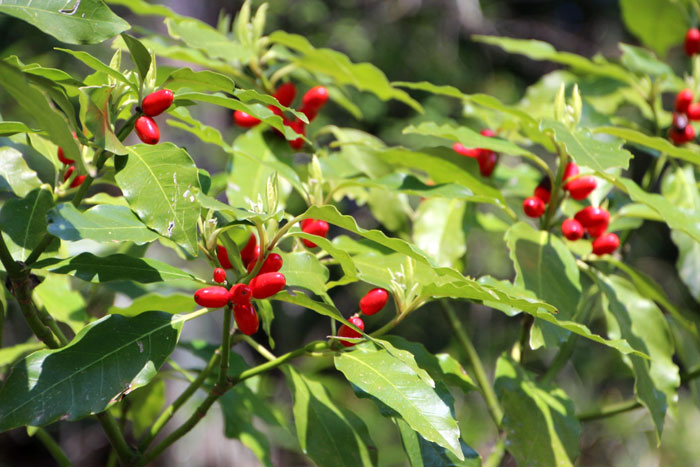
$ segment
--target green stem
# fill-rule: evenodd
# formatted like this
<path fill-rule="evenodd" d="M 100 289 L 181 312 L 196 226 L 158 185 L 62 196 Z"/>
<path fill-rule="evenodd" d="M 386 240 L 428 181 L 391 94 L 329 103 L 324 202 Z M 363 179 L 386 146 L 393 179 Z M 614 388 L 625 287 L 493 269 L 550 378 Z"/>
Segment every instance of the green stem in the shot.
<path fill-rule="evenodd" d="M 58 324 L 52 316 L 48 312 L 44 306 L 34 303 L 35 307 L 38 312 L 39 317 L 42 322 L 50 329 L 57 338 L 60 344 L 60 347 L 66 346 L 69 342 L 65 335 L 59 327 Z"/>
<path fill-rule="evenodd" d="M 141 452 L 145 451 L 153 440 L 160 432 L 173 416 L 178 409 L 202 386 L 208 377 L 219 363 L 222 354 L 217 350 L 211 358 L 205 368 L 201 371 L 197 377 L 176 399 L 173 403 L 164 410 L 149 430 L 141 439 L 138 446 Z"/>
<path fill-rule="evenodd" d="M 269 361 L 274 361 L 277 357 L 264 347 L 249 336 L 242 334 L 242 339 L 255 350 Z"/>
<path fill-rule="evenodd" d="M 470 340 L 450 303 L 446 300 L 441 300 L 442 310 L 451 328 L 467 357 L 487 406 L 489 412 L 497 427 L 500 428 L 503 415 L 503 411 L 484 369 L 483 365 L 475 348 Z"/>
<path fill-rule="evenodd" d="M 694 379 L 700 377 L 700 366 L 696 366 L 696 367 L 687 372 L 680 375 L 681 385 L 684 385 Z"/>
<path fill-rule="evenodd" d="M 558 159 L 558 164 L 557 173 L 552 183 L 551 197 L 541 226 L 547 231 L 551 227 L 550 223 L 558 207 L 560 200 L 559 198 L 561 193 L 562 179 L 566 165 L 568 162 L 568 157 L 565 151 L 552 139 L 553 143 L 557 149 Z"/>
<path fill-rule="evenodd" d="M 116 421 L 109 411 L 106 411 L 95 415 L 101 425 L 111 444 L 118 456 L 120 461 L 123 465 L 128 465 L 133 462 L 138 458 L 138 454 L 128 445 Z"/>
<path fill-rule="evenodd" d="M 634 399 L 617 403 L 595 410 L 578 414 L 577 417 L 580 421 L 589 421 L 612 416 L 638 408 L 642 406 L 642 404 Z"/>
<path fill-rule="evenodd" d="M 41 441 L 50 453 L 55 460 L 56 460 L 60 467 L 71 467 L 72 465 L 70 461 L 59 445 L 47 431 L 39 426 L 35 434 L 37 438 Z"/>
<path fill-rule="evenodd" d="M 531 330 L 534 323 L 534 316 L 525 313 L 522 320 L 521 331 L 518 344 L 519 348 L 519 356 L 518 360 L 521 364 L 525 362 L 525 356 L 529 347 L 529 343 Z"/>
<path fill-rule="evenodd" d="M 33 305 L 32 301 L 31 280 L 27 273 L 23 279 L 12 279 L 13 292 L 19 304 L 22 313 L 26 321 L 35 335 L 50 348 L 54 349 L 62 346 L 56 339 L 54 335 L 49 328 L 45 326 L 40 319 L 36 310 Z"/>
<path fill-rule="evenodd" d="M 271 251 L 276 245 L 291 228 L 294 225 L 299 222 L 304 218 L 304 214 L 295 217 L 290 220 L 283 226 L 279 229 L 277 233 L 268 244 L 267 250 Z"/>
<path fill-rule="evenodd" d="M 500 436 L 494 447 L 492 452 L 482 465 L 485 467 L 499 467 L 504 456 L 506 451 L 505 440 Z"/>
<path fill-rule="evenodd" d="M 3 236 L 0 230 L 0 261 L 3 265 L 5 269 L 10 277 L 22 277 L 23 273 L 23 269 L 13 258 L 6 244 Z"/>
<path fill-rule="evenodd" d="M 231 329 L 233 310 L 231 302 L 226 307 L 224 313 L 224 317 L 222 333 L 222 343 L 220 349 L 221 355 L 219 377 L 214 392 L 221 392 L 222 395 L 227 388 L 227 380 L 230 361 L 230 347 Z"/>

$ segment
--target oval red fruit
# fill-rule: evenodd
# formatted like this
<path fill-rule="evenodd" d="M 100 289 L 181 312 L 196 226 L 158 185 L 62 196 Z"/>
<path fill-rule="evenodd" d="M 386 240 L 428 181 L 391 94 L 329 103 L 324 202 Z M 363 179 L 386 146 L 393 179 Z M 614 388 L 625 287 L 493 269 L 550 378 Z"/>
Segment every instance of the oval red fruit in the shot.
<path fill-rule="evenodd" d="M 230 300 L 236 304 L 247 303 L 251 301 L 252 296 L 252 292 L 249 286 L 245 284 L 236 284 L 231 288 L 230 293 Z"/>
<path fill-rule="evenodd" d="M 235 124 L 241 127 L 246 128 L 251 128 L 256 126 L 262 122 L 258 119 L 250 115 L 245 112 L 239 110 L 235 110 L 233 115 L 233 119 Z M 276 109 L 273 105 L 272 107 Z"/>
<path fill-rule="evenodd" d="M 456 142 L 452 147 L 454 151 L 463 156 L 474 158 L 478 157 L 481 151 L 477 148 L 469 148 L 465 147 L 462 143 Z"/>
<path fill-rule="evenodd" d="M 209 308 L 217 308 L 225 306 L 229 302 L 230 296 L 228 289 L 221 286 L 211 286 L 197 290 L 194 295 L 194 300 L 198 305 Z"/>
<path fill-rule="evenodd" d="M 279 86 L 275 92 L 273 96 L 277 99 L 280 104 L 288 108 L 293 102 L 297 92 L 296 86 L 292 82 L 288 82 Z"/>
<path fill-rule="evenodd" d="M 322 237 L 326 237 L 329 230 L 329 224 L 322 220 L 306 219 L 301 222 L 301 227 L 302 231 L 309 234 L 316 235 Z M 302 239 L 303 244 L 309 248 L 315 248 L 317 245 L 311 241 L 306 239 Z"/>
<path fill-rule="evenodd" d="M 86 177 L 85 175 L 77 175 L 73 180 L 70 185 L 71 188 L 74 188 L 80 186 L 83 182 Z M 68 180 L 71 176 L 75 170 L 75 166 L 70 166 L 67 170 L 64 176 L 64 182 Z"/>
<path fill-rule="evenodd" d="M 302 135 L 306 135 L 306 124 L 300 120 L 296 120 L 292 122 L 286 121 L 284 123 L 291 128 L 297 133 Z M 293 140 L 289 140 L 289 144 L 292 149 L 298 150 L 302 148 L 306 142 L 301 137 Z"/>
<path fill-rule="evenodd" d="M 597 186 L 597 182 L 595 178 L 591 176 L 586 176 L 573 180 L 567 184 L 569 192 L 572 198 L 576 200 L 582 200 L 586 198 Z"/>
<path fill-rule="evenodd" d="M 687 118 L 691 120 L 700 120 L 700 103 L 693 103 L 688 107 L 687 112 Z"/>
<path fill-rule="evenodd" d="M 493 151 L 486 149 L 480 149 L 477 158 L 480 170 L 481 175 L 486 177 L 490 177 L 493 172 L 498 161 L 498 154 Z"/>
<path fill-rule="evenodd" d="M 141 106 L 144 114 L 150 117 L 154 117 L 161 114 L 171 106 L 173 102 L 174 96 L 173 92 L 168 89 L 162 89 L 151 93 L 144 98 Z"/>
<path fill-rule="evenodd" d="M 223 283 L 226 279 L 226 273 L 224 269 L 222 268 L 215 268 L 213 272 L 213 278 L 215 282 L 219 283 Z"/>
<path fill-rule="evenodd" d="M 136 133 L 140 140 L 146 144 L 153 145 L 159 143 L 160 135 L 159 129 L 155 121 L 151 118 L 147 116 L 140 116 L 136 121 L 134 126 Z"/>
<path fill-rule="evenodd" d="M 579 174 L 579 168 L 575 162 L 569 162 L 566 166 L 563 173 L 562 177 L 562 181 L 565 181 L 570 178 Z M 562 186 L 564 190 L 568 190 L 568 182 Z"/>
<path fill-rule="evenodd" d="M 561 228 L 563 236 L 571 241 L 575 241 L 581 239 L 584 234 L 584 229 L 582 225 L 578 220 L 569 218 L 565 220 L 562 224 Z"/>
<path fill-rule="evenodd" d="M 696 132 L 693 126 L 689 124 L 685 128 L 683 134 L 683 138 L 684 142 L 689 142 L 694 140 L 696 135 Z"/>
<path fill-rule="evenodd" d="M 234 304 L 233 313 L 234 319 L 238 328 L 243 334 L 248 335 L 255 334 L 259 328 L 259 319 L 256 311 L 252 304 L 248 303 Z"/>
<path fill-rule="evenodd" d="M 362 298 L 359 303 L 360 310 L 366 315 L 373 315 L 382 309 L 387 303 L 389 296 L 388 292 L 382 288 L 376 288 L 371 290 L 364 296 Z"/>
<path fill-rule="evenodd" d="M 684 47 L 687 55 L 691 56 L 700 52 L 700 31 L 696 28 L 690 28 L 685 37 Z"/>
<path fill-rule="evenodd" d="M 579 221 L 587 232 L 593 237 L 598 237 L 606 231 L 609 224 L 610 216 L 608 210 L 598 207 L 589 206 L 577 212 L 574 218 Z"/>
<path fill-rule="evenodd" d="M 593 254 L 600 255 L 609 254 L 615 251 L 619 247 L 620 243 L 618 236 L 614 233 L 608 233 L 597 238 L 593 242 Z"/>
<path fill-rule="evenodd" d="M 523 210 L 528 217 L 537 218 L 541 217 L 545 211 L 545 204 L 542 199 L 533 196 L 526 198 L 523 202 Z"/>
<path fill-rule="evenodd" d="M 544 177 L 539 183 L 537 187 L 535 188 L 534 192 L 534 196 L 541 199 L 545 204 L 549 203 L 551 196 L 551 182 L 548 177 Z"/>
<path fill-rule="evenodd" d="M 242 263 L 246 265 L 252 261 L 257 260 L 259 249 L 257 249 L 257 239 L 255 234 L 251 233 L 248 241 L 244 248 L 240 251 Z"/>
<path fill-rule="evenodd" d="M 321 86 L 315 86 L 306 92 L 302 98 L 302 107 L 310 110 L 314 110 L 318 111 L 327 101 L 329 97 L 328 91 L 325 87 Z"/>
<path fill-rule="evenodd" d="M 276 272 L 267 273 L 261 274 L 252 279 L 249 284 L 253 297 L 257 299 L 264 299 L 276 294 L 284 288 L 286 284 L 285 276 L 282 273 Z"/>
<path fill-rule="evenodd" d="M 362 338 L 362 334 L 350 327 L 346 325 L 342 325 L 338 331 L 338 337 L 358 338 Z M 351 317 L 348 321 L 354 325 L 361 330 L 364 331 L 364 323 L 361 318 L 357 317 Z M 352 342 L 344 340 L 340 340 L 341 344 L 346 347 L 350 347 L 355 345 L 355 342 Z"/>
<path fill-rule="evenodd" d="M 675 110 L 682 113 L 686 113 L 690 104 L 692 103 L 694 96 L 691 90 L 686 88 L 680 91 L 677 95 L 675 99 Z"/>
<path fill-rule="evenodd" d="M 493 130 L 489 129 L 484 129 L 479 133 L 483 136 L 488 137 L 495 137 L 495 133 Z"/>
<path fill-rule="evenodd" d="M 282 267 L 283 263 L 283 259 L 279 254 L 275 253 L 270 253 L 264 261 L 262 266 L 258 273 L 261 274 L 271 272 L 275 272 L 279 271 Z M 254 268 L 257 261 L 252 261 L 247 265 L 248 272 L 251 272 Z"/>
<path fill-rule="evenodd" d="M 58 147 L 57 155 L 60 162 L 67 165 L 73 164 L 75 161 L 71 159 L 65 157 L 62 147 Z"/>
<path fill-rule="evenodd" d="M 217 245 L 217 258 L 222 268 L 227 269 L 232 269 L 233 267 L 229 259 L 227 251 L 225 247 L 221 245 Z"/>

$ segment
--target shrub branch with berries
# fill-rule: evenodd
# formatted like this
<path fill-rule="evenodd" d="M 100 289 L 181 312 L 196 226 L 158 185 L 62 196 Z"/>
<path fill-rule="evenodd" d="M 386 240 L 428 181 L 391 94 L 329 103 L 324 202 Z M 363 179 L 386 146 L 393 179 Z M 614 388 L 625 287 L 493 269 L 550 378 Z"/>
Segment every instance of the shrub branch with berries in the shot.
<path fill-rule="evenodd" d="M 214 410 L 222 410 L 226 436 L 240 439 L 266 465 L 272 465 L 272 450 L 292 450 L 321 466 L 407 463 L 420 465 L 573 465 L 589 458 L 589 422 L 636 410 L 653 452 L 665 452 L 663 432 L 669 412 L 685 423 L 688 390 L 699 375 L 700 199 L 695 122 L 700 119 L 700 32 L 691 25 L 696 2 L 663 2 L 685 25 L 661 23 L 653 38 L 645 32 L 658 10 L 647 2 L 621 1 L 622 19 L 643 46 L 621 44 L 618 58 L 586 58 L 538 41 L 490 36 L 472 38 L 495 53 L 518 54 L 564 67 L 541 78 L 516 104 L 425 82 L 391 82 L 380 69 L 285 31 L 266 31 L 267 4 L 254 9 L 247 0 L 233 18 L 222 13 L 217 28 L 140 0 L 114 2 L 141 14 L 162 16 L 166 28 L 137 37 L 123 32 L 130 26 L 99 0 L 76 3 L 74 12 L 44 21 L 46 12 L 28 4 L 22 18 L 67 44 L 110 42 L 113 56 L 107 64 L 83 50 L 57 49 L 95 72 L 81 77 L 12 56 L 0 60 L 0 85 L 9 104 L 0 123 L 0 167 L 5 195 L 0 210 L 0 257 L 6 278 L 0 320 L 19 324 L 33 336 L 22 343 L 13 335 L 1 350 L 0 433 L 25 427 L 64 465 L 68 465 L 53 427 L 84 419 L 99 422 L 110 444 L 111 465 L 151 465 Z M 365 130 L 334 125 L 335 115 L 362 117 L 359 92 L 423 114 L 422 98 L 443 99 L 464 112 L 431 121 L 427 113 L 402 129 L 406 144 L 391 145 Z M 213 342 L 180 333 L 193 319 L 218 327 Z M 481 333 L 488 314 L 497 314 L 510 332 Z M 663 60 L 671 46 L 688 53 L 682 69 Z M 226 124 L 218 129 L 202 121 L 214 108 L 226 113 Z M 172 401 L 165 398 L 165 386 L 184 379 L 187 386 Z M 184 369 L 171 356 L 177 348 L 200 363 Z M 644 229 L 652 229 L 663 248 L 649 250 Z M 212 150 L 227 162 L 218 169 L 207 157 Z M 663 268 L 642 267 L 647 256 L 663 262 Z M 17 14 L 0 3 L 0 14 Z M 684 293 L 668 292 L 672 282 Z M 508 267 L 496 267 L 500 254 Z"/>

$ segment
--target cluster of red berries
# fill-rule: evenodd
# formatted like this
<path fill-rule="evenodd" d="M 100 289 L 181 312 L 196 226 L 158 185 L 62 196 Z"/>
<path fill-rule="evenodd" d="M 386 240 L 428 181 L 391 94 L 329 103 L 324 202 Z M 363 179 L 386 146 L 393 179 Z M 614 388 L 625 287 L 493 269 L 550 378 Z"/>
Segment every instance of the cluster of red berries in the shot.
<path fill-rule="evenodd" d="M 523 210 L 527 216 L 534 218 L 538 218 L 543 215 L 550 200 L 551 196 L 551 181 L 545 176 L 534 190 L 534 196 L 526 198 L 523 203 Z M 563 184 L 562 189 L 568 192 L 571 197 L 576 200 L 582 200 L 587 198 L 597 185 L 596 179 L 592 176 L 582 176 Z M 565 168 L 562 178 L 563 182 L 580 174 L 579 167 L 573 162 L 569 162 Z"/>
<path fill-rule="evenodd" d="M 376 288 L 369 291 L 359 302 L 361 313 L 369 316 L 374 314 L 381 310 L 387 303 L 389 296 L 387 290 L 380 288 Z M 363 337 L 360 333 L 346 325 L 342 325 L 338 331 L 338 337 L 357 338 Z M 354 325 L 362 331 L 364 331 L 364 323 L 359 314 L 354 314 L 348 321 Z M 341 344 L 346 347 L 350 347 L 355 345 L 353 341 L 340 340 Z"/>
<path fill-rule="evenodd" d="M 490 177 L 495 168 L 499 158 L 498 154 L 491 150 L 482 148 L 467 148 L 461 143 L 457 142 L 453 146 L 454 151 L 461 155 L 477 159 L 479 165 L 481 176 Z M 489 129 L 483 129 L 480 134 L 487 137 L 494 137 L 495 133 Z"/>
<path fill-rule="evenodd" d="M 304 219 L 301 223 L 301 228 L 303 232 L 310 234 L 326 238 L 329 230 L 329 224 L 323 220 L 311 219 Z M 306 239 L 301 239 L 304 245 L 309 248 L 315 248 L 317 245 L 311 241 Z"/>
<path fill-rule="evenodd" d="M 322 86 L 315 86 L 305 93 L 302 99 L 302 105 L 299 111 L 305 115 L 310 122 L 316 117 L 318 113 L 328 100 L 329 96 L 327 89 Z M 288 107 L 292 104 L 297 92 L 296 86 L 292 83 L 284 83 L 277 89 L 273 95 L 281 105 Z M 302 121 L 298 119 L 292 120 L 287 119 L 281 110 L 271 104 L 267 107 L 274 113 L 283 119 L 284 125 L 288 126 L 300 135 L 305 135 L 306 128 L 306 124 Z M 233 120 L 239 127 L 250 128 L 257 126 L 262 121 L 240 110 L 235 110 L 233 116 Z M 301 137 L 289 142 L 290 147 L 296 150 L 300 149 L 304 146 L 304 141 Z"/>
<path fill-rule="evenodd" d="M 172 91 L 168 89 L 161 89 L 150 94 L 143 99 L 141 109 L 143 115 L 139 116 L 135 123 L 134 128 L 138 137 L 143 143 L 153 145 L 158 143 L 160 138 L 160 133 L 158 125 L 152 117 L 158 116 L 170 107 L 174 99 L 174 95 Z"/>
<path fill-rule="evenodd" d="M 58 147 L 57 155 L 60 162 L 61 162 L 69 167 L 64 175 L 64 182 L 68 180 L 71 176 L 75 170 L 74 162 L 75 161 L 66 157 L 62 148 L 63 147 Z M 85 175 L 77 175 L 73 180 L 70 185 L 71 189 L 77 187 L 81 185 L 86 177 Z M 76 132 L 73 132 L 73 137 L 77 138 Z"/>
<path fill-rule="evenodd" d="M 690 28 L 686 34 L 685 39 L 684 46 L 686 54 L 690 56 L 700 53 L 700 30 L 697 28 Z"/>
<path fill-rule="evenodd" d="M 230 290 L 222 286 L 212 286 L 199 289 L 194 296 L 195 303 L 205 307 L 214 308 L 225 306 L 230 302 L 234 305 L 233 309 L 234 319 L 239 330 L 246 335 L 253 335 L 259 329 L 259 319 L 256 311 L 251 302 L 251 298 L 260 299 L 266 299 L 282 290 L 286 285 L 286 280 L 284 274 L 277 272 L 281 269 L 283 262 L 281 256 L 275 253 L 269 253 L 265 259 L 257 275 L 246 284 L 236 284 Z M 247 266 L 249 272 L 253 270 L 261 252 L 260 247 L 254 234 L 251 234 L 248 242 L 241 252 L 241 259 Z M 232 268 L 226 249 L 222 246 L 217 246 L 217 256 L 222 267 L 215 269 L 213 273 L 214 282 L 223 283 L 227 280 L 224 268 L 228 269 Z"/>
<path fill-rule="evenodd" d="M 677 146 L 695 140 L 696 132 L 690 121 L 696 120 L 700 120 L 700 103 L 693 103 L 694 98 L 693 93 L 690 89 L 683 89 L 677 95 L 675 101 L 675 107 L 672 120 L 672 124 L 669 130 L 669 137 Z"/>

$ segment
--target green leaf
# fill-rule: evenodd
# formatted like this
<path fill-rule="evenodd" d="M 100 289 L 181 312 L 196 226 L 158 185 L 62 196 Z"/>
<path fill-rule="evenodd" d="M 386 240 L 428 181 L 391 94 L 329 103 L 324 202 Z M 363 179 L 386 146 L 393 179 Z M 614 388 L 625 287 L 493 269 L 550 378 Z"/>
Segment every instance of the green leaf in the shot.
<path fill-rule="evenodd" d="M 121 37 L 124 41 L 130 52 L 132 61 L 137 67 L 142 82 L 144 81 L 152 64 L 151 61 L 151 55 L 146 47 L 139 40 L 132 36 L 122 32 Z"/>
<path fill-rule="evenodd" d="M 107 205 L 99 205 L 82 212 L 70 203 L 64 203 L 48 212 L 48 232 L 66 241 L 76 241 L 87 239 L 102 243 L 119 242 L 133 242 L 138 244 L 149 243 L 157 239 L 159 235 L 147 228 L 133 213 L 128 207 Z"/>
<path fill-rule="evenodd" d="M 498 360 L 496 367 L 495 389 L 504 411 L 502 427 L 507 437 L 508 450 L 513 456 L 518 465 L 572 466 L 579 454 L 579 441 L 581 426 L 575 414 L 574 404 L 563 390 L 553 385 L 544 386 L 536 382 L 533 376 L 504 353 Z"/>
<path fill-rule="evenodd" d="M 179 268 L 160 261 L 148 258 L 137 258 L 123 254 L 117 254 L 101 257 L 86 252 L 74 257 L 63 260 L 53 259 L 47 259 L 36 263 L 34 267 L 61 274 L 72 274 L 85 281 L 104 282 L 129 280 L 141 283 L 148 283 L 179 280 L 204 282 L 183 271 Z"/>
<path fill-rule="evenodd" d="M 656 428 L 657 440 L 661 439 L 665 415 L 669 405 L 675 405 L 677 398 L 676 391 L 680 384 L 679 369 L 673 362 L 674 346 L 668 324 L 663 314 L 653 302 L 642 297 L 631 283 L 617 276 L 599 277 L 598 284 L 604 297 L 604 307 L 608 324 L 608 334 L 613 338 L 623 337 L 634 348 L 649 355 L 652 360 L 646 360 L 633 355 L 628 355 L 625 360 L 632 369 L 635 376 L 635 394 L 638 400 L 648 408 Z"/>
<path fill-rule="evenodd" d="M 578 165 L 590 168 L 603 173 L 608 168 L 620 168 L 627 169 L 633 154 L 622 148 L 622 144 L 619 140 L 605 141 L 594 139 L 586 130 L 570 130 L 563 123 L 548 119 L 543 119 L 540 125 L 542 130 L 552 130 L 555 141 L 562 145 Z"/>
<path fill-rule="evenodd" d="M 176 39 L 180 39 L 190 47 L 201 50 L 212 58 L 220 58 L 227 62 L 239 66 L 247 64 L 252 57 L 253 51 L 244 47 L 238 42 L 231 40 L 225 35 L 203 22 L 192 18 L 181 18 L 170 18 L 166 19 L 165 23 L 171 36 Z"/>
<path fill-rule="evenodd" d="M 40 132 L 40 130 L 35 130 L 30 128 L 22 122 L 2 121 L 4 122 L 0 122 L 0 137 L 11 136 L 18 133 L 33 133 Z"/>
<path fill-rule="evenodd" d="M 296 286 L 304 288 L 314 293 L 321 295 L 326 288 L 326 283 L 329 277 L 329 272 L 326 266 L 320 263 L 316 256 L 306 251 L 299 252 L 282 253 L 283 265 L 280 272 L 283 273 L 286 279 L 287 286 Z"/>
<path fill-rule="evenodd" d="M 473 191 L 466 187 L 455 183 L 444 183 L 432 185 L 427 185 L 415 176 L 396 172 L 375 179 L 363 178 L 349 179 L 341 183 L 344 185 L 356 185 L 360 186 L 382 188 L 390 191 L 427 198 L 436 197 L 448 198 L 455 200 L 470 200 L 475 202 L 479 202 L 484 198 L 475 195 Z"/>
<path fill-rule="evenodd" d="M 528 224 L 521 222 L 512 226 L 506 233 L 505 238 L 516 273 L 515 284 L 533 292 L 540 299 L 555 306 L 559 312 L 557 320 L 567 320 L 572 318 L 581 295 L 581 287 L 578 268 L 574 256 L 560 238 L 545 231 L 537 231 Z M 543 323 L 539 323 L 546 345 L 556 347 L 565 339 L 568 334 Z"/>
<path fill-rule="evenodd" d="M 146 386 L 138 389 L 128 396 L 129 408 L 127 412 L 127 417 L 132 423 L 134 435 L 137 437 L 148 429 L 160 413 L 166 402 L 165 380 L 157 379 Z"/>
<path fill-rule="evenodd" d="M 0 348 L 0 367 L 4 367 L 13 364 L 18 360 L 28 354 L 44 347 L 42 342 L 29 341 L 27 342 L 7 347 Z"/>
<path fill-rule="evenodd" d="M 108 309 L 108 314 L 118 314 L 127 317 L 133 317 L 150 310 L 154 310 L 161 311 L 172 314 L 183 314 L 193 311 L 197 306 L 193 299 L 192 295 L 179 293 L 165 296 L 154 293 L 150 293 L 137 297 L 128 307 L 119 307 L 113 306 Z"/>
<path fill-rule="evenodd" d="M 462 228 L 462 224 L 466 206 L 465 201 L 443 198 L 434 198 L 425 200 L 419 204 L 413 223 L 413 240 L 415 244 L 433 258 L 435 262 L 442 266 L 453 266 L 466 252 L 466 237 Z"/>
<path fill-rule="evenodd" d="M 428 441 L 412 429 L 406 422 L 399 418 L 395 418 L 394 420 L 398 427 L 403 447 L 408 457 L 411 467 L 480 467 L 482 464 L 480 455 L 460 440 L 462 450 L 465 460 L 461 461 L 457 460 L 450 452 L 436 444 Z"/>
<path fill-rule="evenodd" d="M 421 434 L 426 440 L 431 441 L 449 450 L 461 460 L 465 459 L 459 441 L 459 428 L 451 413 L 451 409 L 434 388 L 428 384 L 409 366 L 383 349 L 376 348 L 374 344 L 370 343 L 357 346 L 352 351 L 340 353 L 334 359 L 336 368 L 344 374 L 348 381 L 397 413 L 408 423 L 411 428 Z"/>
<path fill-rule="evenodd" d="M 100 0 L 83 0 L 69 4 L 58 4 L 50 0 L 16 0 L 11 4 L 0 4 L 0 12 L 16 17 L 31 24 L 46 33 L 51 35 L 60 41 L 73 44 L 97 44 L 117 35 L 130 27 L 128 23 L 116 15 Z"/>
<path fill-rule="evenodd" d="M 208 70 L 200 71 L 194 71 L 190 68 L 181 68 L 171 72 L 162 85 L 162 87 L 170 89 L 174 91 L 185 88 L 193 91 L 208 91 L 212 92 L 219 91 L 230 93 L 234 93 L 234 83 L 232 79 L 225 75 Z"/>
<path fill-rule="evenodd" d="M 61 275 L 49 274 L 44 279 L 41 284 L 34 288 L 33 294 L 46 309 L 51 316 L 58 321 L 65 323 L 76 333 L 88 322 L 88 316 L 85 301 L 80 293 L 71 289 L 70 279 L 66 276 Z"/>
<path fill-rule="evenodd" d="M 125 84 L 131 88 L 135 89 L 135 85 L 130 81 L 118 70 L 116 70 L 105 64 L 98 59 L 87 52 L 60 48 L 55 49 L 70 54 L 82 62 L 89 67 L 99 72 L 101 72 Z"/>
<path fill-rule="evenodd" d="M 66 157 L 75 160 L 81 156 L 76 141 L 73 137 L 68 124 L 63 115 L 51 105 L 44 94 L 33 86 L 29 84 L 27 76 L 16 68 L 0 60 L 0 84 L 15 100 L 26 113 L 34 118 L 37 127 L 46 131 L 53 142 L 63 148 Z"/>
<path fill-rule="evenodd" d="M 0 229 L 15 260 L 24 261 L 30 253 L 42 240 L 47 231 L 47 213 L 53 206 L 53 196 L 49 186 L 44 185 L 39 189 L 35 189 L 22 199 L 8 199 L 0 210 Z"/>
<path fill-rule="evenodd" d="M 350 410 L 338 406 L 331 400 L 327 391 L 321 383 L 302 376 L 292 366 L 284 366 L 286 379 L 293 398 L 293 407 L 295 424 L 300 447 L 318 466 L 369 466 L 376 465 L 376 450 L 369 436 L 367 428 L 362 420 Z"/>
<path fill-rule="evenodd" d="M 668 155 L 694 164 L 700 166 L 700 156 L 697 152 L 682 146 L 676 146 L 664 138 L 649 135 L 632 129 L 617 127 L 600 127 L 593 130 L 594 133 L 605 133 L 622 139 L 628 142 L 636 145 L 653 149 Z"/>
<path fill-rule="evenodd" d="M 163 5 L 150 3 L 145 0 L 106 0 L 107 3 L 115 5 L 120 5 L 126 7 L 138 15 L 149 15 L 162 16 L 168 18 L 182 18 L 169 8 Z"/>
<path fill-rule="evenodd" d="M 307 239 L 314 242 L 318 246 L 333 257 L 341 267 L 343 271 L 343 277 L 336 281 L 329 282 L 325 285 L 327 290 L 338 285 L 344 285 L 358 280 L 357 273 L 357 269 L 352 258 L 344 249 L 336 247 L 332 242 L 325 238 L 300 232 L 290 231 L 289 235 Z"/>
<path fill-rule="evenodd" d="M 5 191 L 11 191 L 20 197 L 25 197 L 32 191 L 39 188 L 41 184 L 36 172 L 28 167 L 22 153 L 11 147 L 0 147 L 0 190 Z"/>
<path fill-rule="evenodd" d="M 313 300 L 300 291 L 292 295 L 287 291 L 283 291 L 274 295 L 270 299 L 294 304 L 331 318 L 336 320 L 344 324 L 348 325 L 349 323 L 334 306 Z"/>
<path fill-rule="evenodd" d="M 197 255 L 197 222 L 200 212 L 200 207 L 196 195 L 200 188 L 197 169 L 188 153 L 174 144 L 169 142 L 157 145 L 139 144 L 128 148 L 128 160 L 124 168 L 116 174 L 115 178 L 131 208 L 148 227 L 179 244 L 191 255 Z"/>
<path fill-rule="evenodd" d="M 16 364 L 0 392 L 0 432 L 24 425 L 44 426 L 58 420 L 76 420 L 91 414 L 102 412 L 117 400 L 120 394 L 148 384 L 174 348 L 178 340 L 183 321 L 177 317 L 161 312 L 150 312 L 129 319 L 118 315 L 110 315 L 85 327 L 68 346 L 59 349 L 38 351 Z"/>
<path fill-rule="evenodd" d="M 390 84 L 396 87 L 401 87 L 418 90 L 429 92 L 438 95 L 442 95 L 459 99 L 466 99 L 468 96 L 464 94 L 455 87 L 446 85 L 436 85 L 427 81 L 417 82 L 411 82 L 397 81 Z"/>
<path fill-rule="evenodd" d="M 350 85 L 362 91 L 369 91 L 382 100 L 396 99 L 412 107 L 422 113 L 422 108 L 420 104 L 409 96 L 405 91 L 393 87 L 381 70 L 368 63 L 353 64 L 346 55 L 331 49 L 325 48 L 316 49 L 304 36 L 292 34 L 282 31 L 275 31 L 269 37 L 270 42 L 281 44 L 298 52 L 302 55 L 293 60 L 298 66 L 311 72 L 324 74 L 330 77 L 339 85 Z"/>
<path fill-rule="evenodd" d="M 94 135 L 94 142 L 97 146 L 106 150 L 112 153 L 122 155 L 127 153 L 127 149 L 118 138 L 114 132 L 111 117 L 110 104 L 111 94 L 114 89 L 112 86 L 102 86 L 98 87 L 86 87 L 80 88 L 81 94 L 81 119 Z"/>
<path fill-rule="evenodd" d="M 665 0 L 620 0 L 620 7 L 623 20 L 629 31 L 639 39 L 644 45 L 653 49 L 658 54 L 663 57 L 669 48 L 678 44 L 682 43 L 686 32 L 689 27 L 688 14 L 683 5 L 677 2 Z"/>
<path fill-rule="evenodd" d="M 663 77 L 674 78 L 681 87 L 684 83 L 675 75 L 671 67 L 667 64 L 661 61 L 650 51 L 646 49 L 622 43 L 619 46 L 622 52 L 621 62 L 626 68 L 641 75 L 647 75 L 653 77 Z"/>

